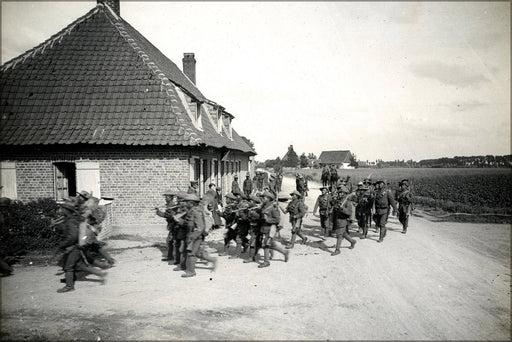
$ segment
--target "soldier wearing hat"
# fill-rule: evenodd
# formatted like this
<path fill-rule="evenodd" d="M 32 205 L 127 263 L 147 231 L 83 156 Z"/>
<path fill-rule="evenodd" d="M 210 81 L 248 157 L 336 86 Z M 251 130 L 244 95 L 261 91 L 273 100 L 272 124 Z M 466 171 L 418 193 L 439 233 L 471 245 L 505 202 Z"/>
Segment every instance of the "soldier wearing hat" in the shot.
<path fill-rule="evenodd" d="M 247 215 L 250 227 L 249 230 L 250 239 L 249 240 L 249 255 L 248 259 L 244 260 L 244 263 L 256 262 L 256 256 L 262 244 L 261 223 L 261 207 L 262 201 L 259 196 L 254 195 L 249 196 L 249 202 L 250 206 L 248 209 Z"/>
<path fill-rule="evenodd" d="M 168 235 L 166 241 L 168 248 L 167 257 L 162 259 L 162 261 L 168 261 L 168 262 L 176 260 L 174 253 L 175 238 L 177 227 L 177 223 L 174 219 L 174 215 L 176 215 L 178 210 L 177 195 L 178 194 L 171 189 L 167 189 L 163 194 L 165 199 L 165 207 L 164 211 L 160 210 L 157 206 L 155 209 L 156 211 L 156 215 L 166 219 L 167 225 Z M 176 252 L 179 253 L 179 251 Z"/>
<path fill-rule="evenodd" d="M 400 188 L 395 194 L 395 198 L 398 203 L 398 217 L 401 224 L 403 228 L 402 233 L 406 234 L 408 226 L 409 218 L 411 212 L 413 208 L 413 196 L 409 189 L 409 183 L 408 179 L 403 179 L 399 184 Z"/>
<path fill-rule="evenodd" d="M 293 248 L 297 235 L 302 239 L 302 243 L 305 244 L 307 240 L 307 237 L 301 234 L 302 220 L 306 212 L 306 208 L 299 192 L 295 190 L 291 193 L 292 199 L 285 209 L 279 207 L 284 214 L 288 213 L 290 222 L 292 229 L 291 228 L 292 236 L 289 245 L 285 248 L 289 249 Z"/>
<path fill-rule="evenodd" d="M 206 229 L 206 221 L 203 209 L 199 205 L 200 200 L 198 196 L 194 194 L 188 194 L 182 199 L 186 202 L 189 209 L 186 215 L 185 220 L 188 228 L 188 232 L 186 240 L 186 269 L 182 277 L 186 278 L 196 276 L 195 265 L 198 257 L 214 263 L 214 268 L 215 270 L 216 259 L 209 256 L 204 250 L 201 245 L 207 232 Z"/>
<path fill-rule="evenodd" d="M 222 214 L 225 221 L 226 233 L 224 239 L 224 247 L 223 251 L 219 253 L 219 256 L 223 256 L 227 254 L 230 242 L 236 239 L 237 233 L 237 227 L 236 223 L 237 217 L 237 208 L 240 201 L 238 197 L 230 193 L 226 195 L 226 205 Z"/>
<path fill-rule="evenodd" d="M 269 179 L 268 190 L 276 196 L 277 194 L 276 180 L 276 176 L 273 174 L 271 174 Z"/>
<path fill-rule="evenodd" d="M 235 175 L 231 185 L 231 189 L 232 189 L 231 193 L 238 196 L 243 196 L 243 193 L 240 188 L 238 181 L 238 177 L 239 176 Z"/>
<path fill-rule="evenodd" d="M 257 266 L 261 268 L 270 266 L 269 260 L 270 256 L 270 248 L 284 254 L 285 262 L 288 261 L 289 252 L 282 247 L 279 243 L 274 240 L 274 237 L 276 233 L 277 226 L 280 222 L 280 213 L 277 205 L 274 201 L 276 196 L 266 190 L 263 194 L 263 202 L 261 212 L 262 223 L 261 227 L 262 237 L 262 243 L 264 250 L 264 263 Z"/>
<path fill-rule="evenodd" d="M 370 192 L 368 187 L 362 182 L 358 182 L 358 187 L 356 191 L 356 217 L 359 227 L 362 232 L 361 239 L 367 238 L 368 228 L 368 216 L 371 215 L 371 210 L 373 203 L 373 199 Z"/>
<path fill-rule="evenodd" d="M 62 237 L 59 246 L 59 251 L 63 252 L 63 254 L 59 264 L 63 269 L 65 273 L 65 277 L 64 282 L 67 284 L 56 292 L 60 293 L 68 292 L 74 290 L 74 284 L 76 277 L 76 272 L 93 273 L 99 276 L 103 279 L 106 274 L 105 272 L 89 267 L 85 264 L 84 255 L 78 246 L 79 226 L 83 220 L 74 202 L 66 201 L 60 205 L 60 212 L 64 217 L 63 221 L 59 224 L 59 228 L 62 232 Z"/>
<path fill-rule="evenodd" d="M 395 201 L 392 194 L 390 190 L 386 188 L 386 184 L 383 179 L 379 179 L 376 183 L 375 200 L 375 210 L 374 219 L 376 224 L 376 228 L 380 230 L 379 238 L 378 242 L 383 242 L 387 232 L 386 224 L 388 219 L 389 207 L 392 206 L 393 208 L 393 215 L 396 215 L 397 210 Z"/>
<path fill-rule="evenodd" d="M 191 204 L 185 202 L 185 198 L 189 196 L 190 194 L 183 192 L 178 192 L 177 197 L 179 205 L 176 212 L 173 216 L 173 220 L 175 221 L 174 228 L 174 232 L 173 236 L 174 242 L 175 257 L 174 264 L 176 267 L 172 270 L 177 271 L 186 270 L 186 261 L 187 257 L 186 244 L 186 238 L 188 233 L 188 229 L 187 222 L 185 217 L 190 209 Z"/>
<path fill-rule="evenodd" d="M 322 194 L 318 197 L 313 210 L 313 215 L 317 216 L 316 215 L 317 209 L 319 209 L 321 227 L 323 231 L 322 232 L 323 237 L 326 237 L 330 235 L 330 217 L 332 213 L 332 198 L 328 191 L 327 187 L 324 186 L 320 188 Z"/>
<path fill-rule="evenodd" d="M 302 198 L 304 198 L 306 194 L 307 190 L 307 185 L 303 175 L 301 174 L 297 174 L 296 179 L 296 189 L 300 194 Z"/>
<path fill-rule="evenodd" d="M 340 247 L 343 239 L 348 240 L 351 244 L 350 249 L 353 249 L 357 241 L 351 238 L 349 231 L 350 218 L 351 218 L 353 209 L 353 205 L 349 202 L 355 200 L 354 195 L 349 195 L 349 190 L 342 184 L 338 189 L 337 197 L 333 201 L 333 228 L 335 232 L 337 240 L 335 250 L 331 255 L 334 256 L 340 254 Z"/>
<path fill-rule="evenodd" d="M 243 191 L 245 195 L 246 196 L 250 196 L 253 190 L 253 183 L 250 178 L 250 176 L 247 172 L 246 178 L 243 183 Z"/>

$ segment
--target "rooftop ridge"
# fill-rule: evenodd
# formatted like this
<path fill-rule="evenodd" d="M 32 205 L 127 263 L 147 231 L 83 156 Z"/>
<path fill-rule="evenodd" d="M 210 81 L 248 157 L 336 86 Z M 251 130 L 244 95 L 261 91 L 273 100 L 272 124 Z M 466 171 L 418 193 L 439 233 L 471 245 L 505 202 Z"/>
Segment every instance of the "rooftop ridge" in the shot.
<path fill-rule="evenodd" d="M 190 138 L 190 145 L 197 145 L 203 141 L 194 130 L 189 126 L 187 121 L 184 117 L 184 113 L 181 112 L 179 107 L 174 104 L 174 103 L 178 102 L 178 97 L 175 89 L 176 85 L 168 78 L 150 58 L 138 45 L 126 30 L 119 17 L 115 16 L 117 22 L 112 22 L 109 17 L 105 12 L 103 12 L 111 24 L 116 28 L 119 33 L 134 50 L 143 62 L 157 77 L 161 82 L 160 89 L 165 91 L 171 102 L 170 106 L 171 112 L 175 115 L 177 123 L 180 125 L 180 134 L 183 129 L 184 138 Z M 105 7 L 110 9 L 106 4 Z"/>
<path fill-rule="evenodd" d="M 52 48 L 57 39 L 59 44 L 65 35 L 71 33 L 75 26 L 81 23 L 89 18 L 95 14 L 99 11 L 99 5 L 96 6 L 87 13 L 74 21 L 66 27 L 57 33 L 53 35 L 45 41 L 33 48 L 28 50 L 22 54 L 8 61 L 1 66 L 0 69 L 2 72 L 7 70 L 11 67 L 14 69 L 19 62 L 24 63 L 27 58 L 32 58 L 39 53 L 44 53 L 47 47 Z"/>

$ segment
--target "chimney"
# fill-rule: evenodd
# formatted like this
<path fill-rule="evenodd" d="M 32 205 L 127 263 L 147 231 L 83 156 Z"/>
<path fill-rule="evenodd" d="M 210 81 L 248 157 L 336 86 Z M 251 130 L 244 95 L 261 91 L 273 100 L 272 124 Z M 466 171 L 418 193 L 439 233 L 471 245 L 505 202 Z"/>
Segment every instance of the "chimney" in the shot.
<path fill-rule="evenodd" d="M 194 57 L 194 53 L 184 53 L 184 56 L 182 60 L 183 66 L 183 71 L 186 76 L 195 84 L 196 84 L 196 71 L 195 64 L 196 66 L 196 61 Z"/>
<path fill-rule="evenodd" d="M 99 4 L 102 3 L 107 5 L 113 10 L 116 15 L 120 16 L 120 5 L 119 0 L 97 0 L 98 5 Z"/>

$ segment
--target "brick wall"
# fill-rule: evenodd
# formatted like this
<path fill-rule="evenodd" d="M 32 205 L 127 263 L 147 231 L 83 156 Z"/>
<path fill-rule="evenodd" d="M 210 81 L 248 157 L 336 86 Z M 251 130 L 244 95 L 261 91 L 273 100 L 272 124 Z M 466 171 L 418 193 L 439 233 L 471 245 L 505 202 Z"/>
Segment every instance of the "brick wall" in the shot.
<path fill-rule="evenodd" d="M 220 152 L 216 149 L 182 148 L 129 148 L 101 147 L 93 150 L 89 148 L 61 150 L 48 148 L 35 151 L 30 149 L 15 151 L 9 151 L 9 158 L 0 155 L 0 160 L 14 161 L 16 165 L 16 177 L 19 200 L 26 201 L 42 197 L 49 197 L 54 198 L 54 162 L 92 161 L 99 163 L 101 195 L 115 198 L 110 208 L 113 219 L 107 224 L 114 226 L 133 224 L 161 224 L 163 219 L 155 215 L 154 207 L 164 205 L 163 191 L 169 188 L 186 191 L 190 183 L 190 170 L 189 159 L 192 155 L 204 159 L 221 158 Z M 229 161 L 241 161 L 242 171 L 238 175 L 243 182 L 247 168 L 248 156 L 242 153 L 232 153 L 229 157 Z M 225 175 L 223 183 L 224 191 L 231 191 L 230 186 L 233 174 Z M 76 189 L 79 191 L 88 189 Z"/>

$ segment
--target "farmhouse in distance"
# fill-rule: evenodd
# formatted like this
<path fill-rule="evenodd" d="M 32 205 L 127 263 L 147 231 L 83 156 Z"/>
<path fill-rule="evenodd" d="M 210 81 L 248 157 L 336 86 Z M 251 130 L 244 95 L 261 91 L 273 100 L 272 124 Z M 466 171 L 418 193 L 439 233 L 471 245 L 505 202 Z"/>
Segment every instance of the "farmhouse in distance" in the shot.
<path fill-rule="evenodd" d="M 342 169 L 353 169 L 354 167 L 350 165 L 352 157 L 350 150 L 336 150 L 332 151 L 322 151 L 318 159 L 318 164 L 319 162 L 320 167 L 327 166 L 335 166 Z"/>
<path fill-rule="evenodd" d="M 234 116 L 219 104 L 207 98 L 195 84 L 195 60 L 193 52 L 184 54 L 182 71 L 134 28 L 120 16 L 119 0 L 99 0 L 94 8 L 39 45 L 2 65 L 0 69 L 1 100 L 0 107 L 0 170 L 1 196 L 23 201 L 46 197 L 58 200 L 71 196 L 82 190 L 92 192 L 94 196 L 115 198 L 111 205 L 113 224 L 161 223 L 161 219 L 154 214 L 154 207 L 163 203 L 162 193 L 170 188 L 176 191 L 186 191 L 192 181 L 198 181 L 200 195 L 206 191 L 209 183 L 215 183 L 226 193 L 236 175 L 243 180 L 246 174 L 252 175 L 255 152 L 232 127 Z"/>

